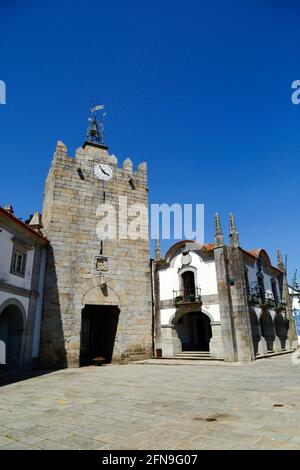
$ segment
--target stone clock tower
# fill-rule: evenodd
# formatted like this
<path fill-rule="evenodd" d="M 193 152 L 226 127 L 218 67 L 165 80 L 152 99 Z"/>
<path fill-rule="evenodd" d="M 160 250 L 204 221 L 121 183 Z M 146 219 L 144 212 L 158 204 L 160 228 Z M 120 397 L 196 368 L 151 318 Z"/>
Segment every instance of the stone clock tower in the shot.
<path fill-rule="evenodd" d="M 125 362 L 152 356 L 152 316 L 151 281 L 149 257 L 147 168 L 145 162 L 139 165 L 138 170 L 134 173 L 132 162 L 127 158 L 120 169 L 116 156 L 109 154 L 107 146 L 103 144 L 102 126 L 93 113 L 87 139 L 82 148 L 77 149 L 75 158 L 68 156 L 66 147 L 62 142 L 58 143 L 45 185 L 43 216 L 44 233 L 49 238 L 51 247 L 49 251 L 45 287 L 40 358 L 42 367 L 75 367 L 93 363 L 95 358 L 103 357 L 106 362 Z M 135 229 L 134 233 L 129 228 L 131 223 Z M 106 219 L 109 212 L 111 219 Z"/>

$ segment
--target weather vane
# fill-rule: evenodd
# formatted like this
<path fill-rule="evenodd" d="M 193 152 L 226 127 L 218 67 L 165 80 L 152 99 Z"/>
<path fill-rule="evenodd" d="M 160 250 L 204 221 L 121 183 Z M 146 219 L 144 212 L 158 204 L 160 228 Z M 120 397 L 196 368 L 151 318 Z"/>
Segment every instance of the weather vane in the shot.
<path fill-rule="evenodd" d="M 97 111 L 104 110 L 104 105 L 95 105 L 91 110 L 91 115 L 89 119 L 90 124 L 89 125 L 87 133 L 87 140 L 88 142 L 92 142 L 98 144 L 104 144 L 104 118 L 107 113 L 106 112 L 102 112 L 101 118 L 97 118 Z"/>

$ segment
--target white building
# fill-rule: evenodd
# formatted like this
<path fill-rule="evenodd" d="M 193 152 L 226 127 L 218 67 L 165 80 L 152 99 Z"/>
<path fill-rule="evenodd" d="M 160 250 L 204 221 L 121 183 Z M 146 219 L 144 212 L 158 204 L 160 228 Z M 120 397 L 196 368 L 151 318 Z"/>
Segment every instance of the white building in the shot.
<path fill-rule="evenodd" d="M 228 246 L 224 244 L 224 239 L 218 215 L 216 215 L 216 240 L 214 244 L 200 245 L 193 241 L 185 240 L 177 243 L 170 248 L 164 257 L 160 257 L 160 251 L 158 245 L 153 268 L 155 308 L 155 341 L 157 353 L 163 357 L 196 357 L 220 359 L 231 361 L 250 361 L 258 357 L 292 351 L 298 346 L 295 326 L 290 306 L 285 272 L 280 253 L 278 253 L 278 267 L 273 266 L 267 253 L 262 249 L 247 251 L 240 247 L 238 234 L 232 214 L 230 220 L 230 242 Z"/>
<path fill-rule="evenodd" d="M 293 313 L 296 323 L 297 332 L 299 340 L 300 340 L 300 291 L 298 283 L 296 283 L 296 285 L 292 287 L 293 286 L 289 286 L 289 290 L 291 298 L 292 307 Z"/>
<path fill-rule="evenodd" d="M 41 317 L 43 298 L 44 278 L 48 240 L 39 233 L 41 227 L 39 213 L 35 214 L 29 225 L 21 221 L 13 215 L 12 207 L 5 209 L 0 207 L 0 367 L 9 369 L 32 368 L 34 361 L 38 359 L 39 353 Z"/>

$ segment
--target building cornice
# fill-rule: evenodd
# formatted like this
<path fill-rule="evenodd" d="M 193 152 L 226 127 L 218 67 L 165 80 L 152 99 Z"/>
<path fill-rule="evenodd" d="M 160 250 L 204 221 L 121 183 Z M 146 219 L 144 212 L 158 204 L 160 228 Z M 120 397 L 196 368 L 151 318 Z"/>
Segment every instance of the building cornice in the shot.
<path fill-rule="evenodd" d="M 29 298 L 33 296 L 33 297 L 37 297 L 39 295 L 37 291 L 36 291 L 15 286 L 6 282 L 0 281 L 0 291 L 5 292 L 7 292 L 12 294 L 21 296 Z"/>

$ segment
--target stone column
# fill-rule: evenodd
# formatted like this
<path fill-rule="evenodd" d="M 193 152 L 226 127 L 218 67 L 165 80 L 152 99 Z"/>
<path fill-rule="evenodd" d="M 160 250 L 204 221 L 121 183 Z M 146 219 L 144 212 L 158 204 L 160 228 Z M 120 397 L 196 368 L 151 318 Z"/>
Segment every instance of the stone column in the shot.
<path fill-rule="evenodd" d="M 176 330 L 174 326 L 175 325 L 162 325 L 161 330 L 162 357 L 165 358 L 169 358 L 173 357 L 177 354 L 182 351 L 182 346 L 179 338 L 178 337 Z"/>
<path fill-rule="evenodd" d="M 234 327 L 236 339 L 237 357 L 239 361 L 248 362 L 255 359 L 251 327 L 247 293 L 244 275 L 243 260 L 242 253 L 239 246 L 239 236 L 236 227 L 233 215 L 230 213 L 230 245 L 228 249 L 229 280 L 231 285 L 230 290 L 234 323 Z"/>
<path fill-rule="evenodd" d="M 159 259 L 157 259 L 152 262 L 152 276 L 153 290 L 154 312 L 154 326 L 153 330 L 154 334 L 154 353 L 156 357 L 161 357 L 162 353 L 162 346 L 161 329 L 160 306 L 160 284 L 158 267 Z M 157 256 L 157 250 L 156 253 Z"/>
<path fill-rule="evenodd" d="M 267 356 L 268 353 L 267 348 L 267 344 L 265 338 L 262 336 L 261 335 L 258 345 L 258 355 L 261 356 Z"/>
<path fill-rule="evenodd" d="M 224 359 L 224 353 L 221 328 L 221 323 L 219 322 L 211 322 L 212 336 L 212 337 L 209 344 L 210 352 L 210 358 L 213 359 Z"/>
<path fill-rule="evenodd" d="M 287 338 L 289 349 L 297 349 L 299 346 L 298 338 L 295 320 L 293 316 L 292 309 L 292 304 L 289 292 L 288 281 L 287 282 L 286 270 L 285 266 L 283 262 L 282 256 L 279 250 L 277 250 L 277 266 L 282 272 L 282 301 L 286 303 L 286 317 L 288 320 L 288 325 L 289 325 L 287 333 Z"/>
<path fill-rule="evenodd" d="M 225 361 L 237 361 L 236 343 L 231 305 L 230 292 L 228 284 L 227 252 L 227 248 L 224 244 L 224 239 L 218 214 L 215 214 L 215 241 L 214 254 L 217 282 L 218 294 L 220 309 L 221 330 L 221 334 L 223 346 L 223 357 Z M 220 348 L 216 346 L 217 352 L 217 356 L 219 354 Z M 213 344 L 213 354 L 215 354 L 214 350 L 215 346 Z"/>
<path fill-rule="evenodd" d="M 273 347 L 274 351 L 277 352 L 281 352 L 282 350 L 280 338 L 276 335 L 274 340 Z"/>

